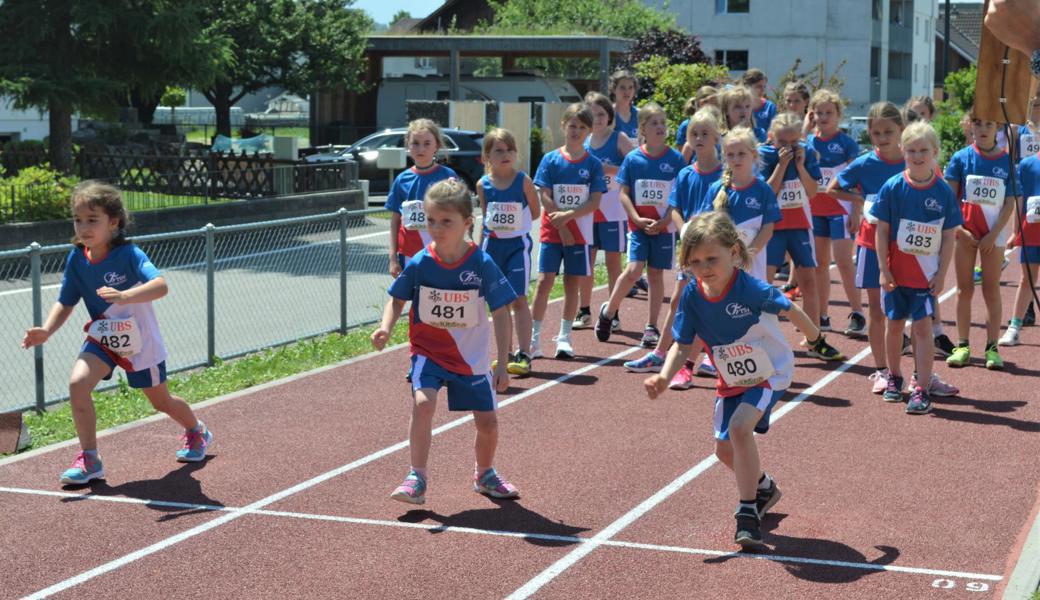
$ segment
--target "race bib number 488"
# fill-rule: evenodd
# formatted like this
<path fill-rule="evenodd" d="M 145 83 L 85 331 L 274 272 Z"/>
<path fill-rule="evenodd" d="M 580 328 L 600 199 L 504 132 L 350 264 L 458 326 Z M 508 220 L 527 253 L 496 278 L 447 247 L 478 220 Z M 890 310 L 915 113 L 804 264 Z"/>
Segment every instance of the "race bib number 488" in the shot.
<path fill-rule="evenodd" d="M 523 226 L 523 216 L 522 211 L 526 209 L 518 202 L 488 202 L 485 217 L 485 225 L 488 230 L 496 232 L 511 232 L 520 231 Z"/>

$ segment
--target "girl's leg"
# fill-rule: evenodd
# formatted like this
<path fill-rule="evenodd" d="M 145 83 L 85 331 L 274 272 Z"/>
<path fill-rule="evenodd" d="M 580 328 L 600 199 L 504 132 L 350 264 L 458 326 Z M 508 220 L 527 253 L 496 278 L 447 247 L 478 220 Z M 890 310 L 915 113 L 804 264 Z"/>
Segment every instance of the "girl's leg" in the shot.
<path fill-rule="evenodd" d="M 994 344 L 998 340 L 1002 323 L 1002 305 L 1000 291 L 1000 280 L 1004 251 L 1004 247 L 995 247 L 990 253 L 980 256 L 982 271 L 982 292 L 987 310 L 986 335 L 986 345 Z"/>
<path fill-rule="evenodd" d="M 605 252 L 605 262 L 608 278 L 608 290 L 613 290 L 622 272 L 622 252 Z"/>
<path fill-rule="evenodd" d="M 896 377 L 902 377 L 900 362 L 902 351 L 902 342 L 903 330 L 905 325 L 902 319 L 886 321 L 887 325 L 885 339 L 885 353 L 889 372 Z"/>
<path fill-rule="evenodd" d="M 757 496 L 757 486 L 762 473 L 760 459 L 754 434 L 754 428 L 761 418 L 763 413 L 750 404 L 742 403 L 736 409 L 730 419 L 729 426 L 729 435 L 732 448 L 733 468 L 736 478 L 740 500 L 754 500 Z M 803 274 L 799 274 L 799 281 L 805 282 Z"/>
<path fill-rule="evenodd" d="M 1031 280 L 1033 285 L 1037 284 L 1038 269 L 1040 271 L 1040 265 L 1033 263 L 1021 263 L 1021 276 L 1019 281 L 1015 299 L 1014 312 L 1012 316 L 1020 320 L 1024 318 L 1027 306 L 1032 299 Z"/>
<path fill-rule="evenodd" d="M 674 286 L 670 301 L 669 307 L 659 340 L 655 350 L 661 353 L 666 353 L 674 341 L 671 332 L 680 297 L 689 280 L 684 278 L 683 280 L 677 280 Z"/>
<path fill-rule="evenodd" d="M 547 307 L 548 299 L 555 281 L 556 273 L 548 272 L 538 273 L 535 296 L 532 308 L 532 320 L 539 321 L 543 320 Z"/>
<path fill-rule="evenodd" d="M 779 267 L 767 265 L 767 276 L 766 281 L 772 285 Z"/>
<path fill-rule="evenodd" d="M 862 314 L 863 310 L 861 292 L 855 285 L 855 266 L 853 262 L 853 240 L 849 239 L 832 240 L 833 253 L 844 291 L 849 302 L 850 312 Z M 821 299 L 821 307 L 825 306 Z"/>
<path fill-rule="evenodd" d="M 933 334 L 931 316 L 912 322 L 911 330 L 915 342 L 914 361 L 919 385 L 923 383 L 923 387 L 927 392 L 933 369 L 934 353 L 932 345 Z"/>
<path fill-rule="evenodd" d="M 91 393 L 104 376 L 110 372 L 110 367 L 94 354 L 83 352 L 77 358 L 70 373 L 69 391 L 72 416 L 82 450 L 93 451 L 97 449 L 96 430 L 96 416 Z"/>
<path fill-rule="evenodd" d="M 592 276 L 583 276 L 564 274 L 564 305 L 562 318 L 568 321 L 572 321 L 577 314 L 579 298 L 579 290 L 586 282 L 592 280 Z"/>
<path fill-rule="evenodd" d="M 664 273 L 663 269 L 647 268 L 648 290 L 648 299 L 649 305 L 648 309 L 649 319 L 648 324 L 653 325 L 656 329 L 660 311 L 663 302 L 664 292 Z"/>
<path fill-rule="evenodd" d="M 591 276 L 587 281 L 583 281 L 580 287 L 579 294 L 579 308 L 590 307 L 593 291 L 594 282 Z M 597 257 L 598 249 L 596 246 L 590 246 L 589 251 L 591 265 L 595 265 Z M 604 254 L 609 260 L 610 252 Z"/>
<path fill-rule="evenodd" d="M 422 388 L 415 391 L 410 423 L 409 440 L 409 449 L 412 468 L 418 471 L 425 478 L 432 437 L 432 423 L 435 412 L 437 395 L 437 390 L 430 388 Z"/>
<path fill-rule="evenodd" d="M 734 469 L 733 462 L 733 448 L 731 442 L 728 440 L 720 440 L 716 439 L 715 444 L 715 454 L 721 463 L 732 471 Z"/>
<path fill-rule="evenodd" d="M 531 350 L 532 324 L 532 313 L 526 295 L 520 295 L 512 304 L 512 309 L 519 350 L 529 354 Z"/>
<path fill-rule="evenodd" d="M 798 282 L 801 291 L 803 303 L 803 310 L 815 326 L 819 326 L 820 307 L 818 293 L 814 271 L 812 267 L 796 267 Z"/>
<path fill-rule="evenodd" d="M 832 240 L 828 237 L 814 236 L 817 262 L 817 266 L 812 270 L 814 283 L 816 287 L 819 317 L 830 317 L 828 308 L 830 297 L 830 265 L 832 258 Z M 803 306 L 805 302 L 805 293 L 803 289 Z"/>
<path fill-rule="evenodd" d="M 887 320 L 881 304 L 880 289 L 873 289 L 867 288 L 867 293 L 869 314 L 868 319 L 868 340 L 877 370 L 885 369 L 888 365 L 886 346 L 886 326 Z M 900 333 L 900 347 L 902 338 Z"/>
<path fill-rule="evenodd" d="M 628 263 L 615 285 L 612 289 L 608 303 L 607 309 L 605 312 L 607 316 L 611 316 L 618 311 L 621 303 L 636 280 L 640 277 L 645 263 L 641 261 L 636 261 Z"/>
<path fill-rule="evenodd" d="M 188 403 L 179 397 L 171 395 L 166 382 L 141 390 L 156 410 L 168 415 L 186 430 L 194 429 L 198 426 L 199 422 Z"/>
<path fill-rule="evenodd" d="M 965 243 L 958 242 L 955 249 L 954 264 L 956 279 L 958 288 L 956 306 L 956 325 L 959 343 L 964 344 L 969 340 L 971 323 L 971 305 L 974 289 L 974 272 L 976 249 L 972 248 Z"/>
<path fill-rule="evenodd" d="M 498 439 L 498 432 L 497 413 L 493 411 L 473 411 L 474 422 L 476 429 L 475 446 L 474 444 L 476 465 L 478 475 L 484 473 L 493 466 Z"/>

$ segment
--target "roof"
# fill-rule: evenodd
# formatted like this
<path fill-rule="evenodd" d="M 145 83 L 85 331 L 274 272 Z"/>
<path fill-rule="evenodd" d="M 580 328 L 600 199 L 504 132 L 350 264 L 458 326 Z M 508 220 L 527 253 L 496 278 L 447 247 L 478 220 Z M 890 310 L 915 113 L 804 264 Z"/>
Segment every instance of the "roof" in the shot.
<path fill-rule="evenodd" d="M 951 5 L 950 32 L 950 44 L 953 49 L 966 59 L 973 63 L 977 62 L 981 41 L 984 15 L 982 2 L 976 3 L 959 3 Z M 936 23 L 936 34 L 939 39 L 945 41 L 945 10 L 940 6 Z"/>
<path fill-rule="evenodd" d="M 367 52 L 385 55 L 420 55 L 425 56 L 448 55 L 453 49 L 463 55 L 474 56 L 497 55 L 503 53 L 512 53 L 522 56 L 598 56 L 601 49 L 615 55 L 627 52 L 635 40 L 620 37 L 581 35 L 554 35 L 532 36 L 508 35 L 372 35 L 367 38 Z"/>
<path fill-rule="evenodd" d="M 406 17 L 398 20 L 389 26 L 388 32 L 392 33 L 404 33 L 414 30 L 412 29 L 424 19 L 420 18 Z"/>
<path fill-rule="evenodd" d="M 453 24 L 458 28 L 464 30 L 470 30 L 480 21 L 491 21 L 494 17 L 494 12 L 486 0 L 446 0 L 442 5 L 420 20 L 412 26 L 412 30 L 426 32 L 444 31 Z"/>

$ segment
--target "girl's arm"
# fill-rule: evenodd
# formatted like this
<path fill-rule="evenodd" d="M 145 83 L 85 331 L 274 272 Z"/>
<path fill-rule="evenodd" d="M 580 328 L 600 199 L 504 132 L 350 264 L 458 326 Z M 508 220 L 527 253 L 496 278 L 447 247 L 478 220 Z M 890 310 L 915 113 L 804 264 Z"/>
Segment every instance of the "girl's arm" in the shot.
<path fill-rule="evenodd" d="M 389 248 L 389 271 L 392 277 L 396 278 L 401 273 L 401 267 L 397 259 L 398 251 L 398 232 L 400 228 L 402 218 L 400 212 L 392 212 L 390 222 L 389 235 L 390 233 Z"/>
<path fill-rule="evenodd" d="M 150 302 L 161 298 L 168 293 L 168 287 L 164 279 L 161 275 L 142 285 L 124 291 L 120 291 L 110 287 L 102 287 L 97 290 L 97 295 L 107 302 L 118 305 Z"/>
<path fill-rule="evenodd" d="M 637 143 L 626 134 L 619 131 L 617 148 L 623 157 L 625 156 L 637 147 Z"/>
<path fill-rule="evenodd" d="M 837 177 L 834 177 L 824 192 L 834 197 L 851 203 L 851 210 L 848 221 L 848 231 L 854 237 L 859 228 L 860 220 L 862 219 L 865 200 L 864 196 L 858 193 L 845 190 L 841 188 Z"/>
<path fill-rule="evenodd" d="M 792 155 L 788 148 L 784 147 L 777 150 L 778 161 L 771 175 L 768 177 L 767 182 L 773 190 L 775 194 L 779 195 L 783 186 L 783 178 Z"/>
<path fill-rule="evenodd" d="M 509 376 L 507 370 L 507 365 L 509 361 L 509 350 L 511 346 L 512 330 L 511 313 L 508 305 L 499 308 L 492 312 L 492 318 L 497 350 L 497 365 L 493 375 L 493 383 L 497 392 L 505 392 L 509 385 Z"/>
<path fill-rule="evenodd" d="M 822 334 L 820 330 L 797 304 L 792 303 L 791 309 L 785 311 L 781 311 L 780 315 L 787 318 L 805 335 L 806 339 L 810 345 L 819 340 Z"/>
<path fill-rule="evenodd" d="M 982 253 L 987 254 L 995 248 L 995 242 L 997 238 L 1004 229 L 1014 210 L 1016 205 L 1020 200 L 1019 196 L 1005 197 L 1003 205 L 993 228 L 979 243 L 979 249 Z"/>
<path fill-rule="evenodd" d="M 818 189 L 818 181 L 810 175 L 805 167 L 805 154 L 808 150 L 800 145 L 796 151 L 795 165 L 800 180 L 809 198 L 815 195 Z"/>
<path fill-rule="evenodd" d="M 684 142 L 681 153 L 685 164 L 689 164 L 692 158 L 694 151 L 694 147 L 690 144 L 688 142 Z"/>
<path fill-rule="evenodd" d="M 644 382 L 644 386 L 650 399 L 655 399 L 667 389 L 668 384 L 691 353 L 692 344 L 681 344 L 675 341 L 670 348 L 664 364 L 660 373 L 648 377 Z"/>
<path fill-rule="evenodd" d="M 621 185 L 619 195 L 621 204 L 630 220 L 644 230 L 654 224 L 653 220 L 648 218 L 642 217 L 636 210 L 634 203 L 631 199 L 631 188 L 626 185 Z"/>
<path fill-rule="evenodd" d="M 748 248 L 755 255 L 761 253 L 772 236 L 775 228 L 775 223 L 769 223 L 762 226 Z"/>
<path fill-rule="evenodd" d="M 67 320 L 73 314 L 75 306 L 66 306 L 57 301 L 53 306 L 42 327 L 33 327 L 27 330 L 23 338 L 21 346 L 26 349 L 45 343 Z"/>
<path fill-rule="evenodd" d="M 487 203 L 483 191 L 483 186 L 478 183 L 476 186 L 476 194 L 477 194 L 482 217 L 482 221 L 481 225 L 476 227 L 477 231 L 474 242 L 478 247 L 482 245 L 483 229 L 483 221 L 486 217 L 487 207 Z"/>
<path fill-rule="evenodd" d="M 540 208 L 538 192 L 531 179 L 525 175 L 523 190 L 531 215 L 532 222 L 537 221 L 540 216 Z"/>
<path fill-rule="evenodd" d="M 889 291 L 893 291 L 896 286 L 891 272 L 889 268 L 887 258 L 890 234 L 890 224 L 880 219 L 876 227 L 875 242 L 875 246 L 878 259 L 880 274 L 880 283 L 883 289 Z"/>
<path fill-rule="evenodd" d="M 379 327 L 372 333 L 370 338 L 373 346 L 378 350 L 382 350 L 389 339 L 391 332 L 400 316 L 406 301 L 391 297 L 385 306 Z"/>
<path fill-rule="evenodd" d="M 651 226 L 647 228 L 646 232 L 651 235 L 655 235 L 666 231 L 669 224 L 673 219 L 672 215 L 677 212 L 670 204 L 661 218 L 653 222 Z"/>
<path fill-rule="evenodd" d="M 942 290 L 948 268 L 953 256 L 955 235 L 955 228 L 944 230 L 942 236 L 939 267 L 937 273 L 930 282 L 930 290 L 933 296 L 937 296 Z"/>
<path fill-rule="evenodd" d="M 602 192 L 591 192 L 587 201 L 580 207 L 576 209 L 563 211 L 557 211 L 551 216 L 550 221 L 556 228 L 561 229 L 567 222 L 592 213 L 599 208 Z"/>

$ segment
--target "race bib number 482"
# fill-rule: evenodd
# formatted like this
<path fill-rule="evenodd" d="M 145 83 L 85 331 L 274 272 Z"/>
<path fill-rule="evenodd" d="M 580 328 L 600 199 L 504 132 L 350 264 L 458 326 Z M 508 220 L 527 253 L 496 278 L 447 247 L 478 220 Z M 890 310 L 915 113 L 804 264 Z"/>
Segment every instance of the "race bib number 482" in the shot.
<path fill-rule="evenodd" d="M 131 356 L 141 351 L 142 341 L 141 335 L 135 319 L 131 317 L 126 319 L 101 319 L 93 321 L 88 329 L 88 335 L 97 341 L 104 347 L 116 354 L 122 356 Z"/>
<path fill-rule="evenodd" d="M 579 184 L 555 184 L 553 187 L 553 197 L 557 207 L 562 210 L 574 210 L 580 208 L 588 201 L 589 189 L 587 185 Z"/>

